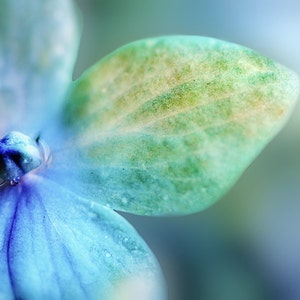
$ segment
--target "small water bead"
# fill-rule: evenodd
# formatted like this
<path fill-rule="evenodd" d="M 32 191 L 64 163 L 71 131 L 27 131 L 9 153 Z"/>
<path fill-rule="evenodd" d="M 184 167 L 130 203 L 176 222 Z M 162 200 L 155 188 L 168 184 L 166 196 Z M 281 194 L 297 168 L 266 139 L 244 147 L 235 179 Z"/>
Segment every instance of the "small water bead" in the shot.
<path fill-rule="evenodd" d="M 10 181 L 10 185 L 12 186 L 16 185 L 20 182 L 21 178 L 20 177 L 16 177 L 14 178 Z"/>
<path fill-rule="evenodd" d="M 124 205 L 128 204 L 128 199 L 124 197 L 121 199 L 121 200 Z"/>
<path fill-rule="evenodd" d="M 105 255 L 106 258 L 110 258 L 112 255 L 110 251 L 109 253 L 109 251 L 105 249 L 104 251 Z"/>
<path fill-rule="evenodd" d="M 12 186 L 17 185 L 20 181 L 23 176 L 33 170 L 37 168 L 42 164 L 43 160 L 43 152 L 41 151 L 37 141 L 28 136 L 16 131 L 12 131 L 4 136 L 0 141 L 0 185 L 10 184 Z"/>
<path fill-rule="evenodd" d="M 122 242 L 126 247 L 127 242 L 128 244 L 129 238 L 128 237 L 124 237 L 122 241 Z"/>

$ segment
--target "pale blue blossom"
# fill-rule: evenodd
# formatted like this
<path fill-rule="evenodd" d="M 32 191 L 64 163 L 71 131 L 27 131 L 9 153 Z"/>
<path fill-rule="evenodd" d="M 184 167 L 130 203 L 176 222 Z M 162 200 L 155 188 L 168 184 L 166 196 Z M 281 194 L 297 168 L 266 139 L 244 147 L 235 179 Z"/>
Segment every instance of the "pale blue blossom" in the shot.
<path fill-rule="evenodd" d="M 72 2 L 68 0 L 60 1 L 56 0 L 34 1 L 28 0 L 0 1 L 0 11 L 0 135 L 0 211 L 0 299 L 128 299 L 150 297 L 146 299 L 163 299 L 163 281 L 157 261 L 145 243 L 131 226 L 119 215 L 112 210 L 98 204 L 96 200 L 73 193 L 75 183 L 68 179 L 67 166 L 75 164 L 68 156 L 58 158 L 57 149 L 63 148 L 61 143 L 63 137 L 60 131 L 47 130 L 57 122 L 55 117 L 61 106 L 68 86 L 71 82 L 72 71 L 77 49 L 80 30 Z M 52 173 L 48 171 L 62 165 L 61 172 Z"/>
<path fill-rule="evenodd" d="M 182 36 L 153 38 L 135 42 L 123 47 L 104 58 L 73 82 L 72 74 L 79 38 L 77 15 L 71 0 L 0 0 L 0 275 L 0 299 L 42 299 L 161 300 L 166 298 L 165 284 L 158 262 L 146 244 L 135 231 L 115 210 L 145 215 L 179 215 L 200 211 L 215 203 L 236 181 L 245 169 L 278 131 L 287 119 L 298 95 L 299 83 L 296 75 L 284 67 L 244 47 L 211 38 Z"/>

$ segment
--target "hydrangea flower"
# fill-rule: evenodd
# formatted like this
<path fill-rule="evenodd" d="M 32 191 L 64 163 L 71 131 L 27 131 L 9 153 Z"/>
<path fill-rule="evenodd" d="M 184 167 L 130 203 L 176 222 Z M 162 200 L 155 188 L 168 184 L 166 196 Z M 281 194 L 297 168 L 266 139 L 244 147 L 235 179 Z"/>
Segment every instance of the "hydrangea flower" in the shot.
<path fill-rule="evenodd" d="M 137 41 L 121 48 L 103 59 L 72 83 L 71 75 L 77 49 L 79 32 L 75 10 L 71 1 L 45 0 L 2 0 L 0 15 L 0 136 L 0 275 L 0 299 L 145 299 L 157 300 L 165 298 L 164 282 L 158 263 L 148 247 L 135 231 L 115 210 L 145 215 L 175 215 L 191 213 L 205 209 L 222 196 L 235 182 L 244 170 L 284 124 L 298 95 L 298 78 L 293 72 L 247 48 L 210 38 L 183 36 L 164 37 Z"/>

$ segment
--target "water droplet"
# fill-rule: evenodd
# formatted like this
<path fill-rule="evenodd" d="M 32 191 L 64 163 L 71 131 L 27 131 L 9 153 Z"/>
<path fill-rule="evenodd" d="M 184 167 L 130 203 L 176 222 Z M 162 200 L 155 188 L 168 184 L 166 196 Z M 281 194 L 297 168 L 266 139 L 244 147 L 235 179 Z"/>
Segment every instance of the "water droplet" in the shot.
<path fill-rule="evenodd" d="M 106 250 L 103 252 L 105 253 L 105 257 L 108 258 L 112 256 L 110 252 Z"/>
<path fill-rule="evenodd" d="M 10 181 L 10 185 L 13 186 L 17 185 L 20 181 L 20 177 L 16 177 L 14 178 Z"/>
<path fill-rule="evenodd" d="M 125 197 L 124 196 L 121 200 L 123 204 L 127 204 L 128 203 L 128 199 Z"/>

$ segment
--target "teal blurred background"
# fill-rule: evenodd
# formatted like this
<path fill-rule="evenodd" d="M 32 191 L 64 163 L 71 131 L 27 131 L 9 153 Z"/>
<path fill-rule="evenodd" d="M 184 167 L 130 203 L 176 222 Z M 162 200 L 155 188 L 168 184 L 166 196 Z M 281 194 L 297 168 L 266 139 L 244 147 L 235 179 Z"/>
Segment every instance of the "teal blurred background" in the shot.
<path fill-rule="evenodd" d="M 300 118 L 300 108 L 298 104 L 296 109 L 287 125 L 248 169 L 232 190 L 216 204 L 207 210 L 190 216 L 174 218 L 147 218 L 123 214 L 134 225 L 156 255 L 165 274 L 169 289 L 170 300 L 300 300 L 300 140 L 299 136 Z M 248 0 L 244 1 L 232 0 L 222 1 L 210 0 L 77 0 L 82 13 L 84 26 L 78 60 L 73 77 L 78 77 L 84 70 L 105 55 L 124 44 L 140 38 L 171 34 L 205 35 L 223 39 L 250 47 L 293 69 L 300 74 L 300 2 L 296 0 Z"/>

